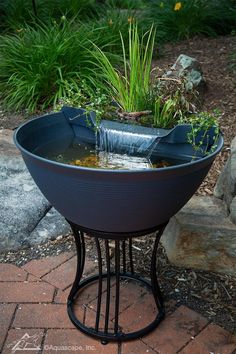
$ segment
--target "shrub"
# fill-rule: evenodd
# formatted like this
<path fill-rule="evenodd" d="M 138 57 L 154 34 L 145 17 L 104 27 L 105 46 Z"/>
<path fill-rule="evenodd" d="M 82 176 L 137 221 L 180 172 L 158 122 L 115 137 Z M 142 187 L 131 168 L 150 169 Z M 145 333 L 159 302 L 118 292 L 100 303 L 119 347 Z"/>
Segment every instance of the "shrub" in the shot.
<path fill-rule="evenodd" d="M 145 5 L 143 1 L 141 0 L 106 0 L 106 5 L 110 6 L 114 8 L 125 9 L 142 9 Z"/>
<path fill-rule="evenodd" d="M 94 40 L 94 43 L 99 47 L 99 42 L 106 41 L 106 50 L 112 53 L 122 54 L 122 50 L 120 38 L 121 34 L 126 47 L 128 44 L 129 30 L 130 24 L 139 22 L 139 31 L 142 32 L 142 24 L 139 20 L 139 15 L 135 11 L 127 10 L 122 10 L 111 8 L 106 9 L 104 8 L 100 15 L 98 19 L 95 18 L 87 21 L 87 25 L 89 29 L 92 28 L 97 35 Z"/>
<path fill-rule="evenodd" d="M 91 52 L 93 48 L 90 41 L 95 39 L 96 33 L 92 30 L 88 31 L 87 26 L 80 25 L 76 26 L 66 21 L 60 25 L 56 24 L 50 26 L 38 25 L 34 28 L 27 26 L 20 33 L 13 35 L 8 35 L 0 37 L 0 89 L 2 93 L 3 102 L 7 108 L 11 108 L 16 110 L 22 107 L 26 108 L 32 112 L 39 106 L 43 109 L 57 102 L 62 97 L 66 96 L 66 86 L 65 82 L 72 83 L 75 87 L 80 85 L 81 80 L 86 80 L 87 86 L 91 88 L 96 87 L 96 75 L 93 64 L 91 60 Z M 100 45 L 104 46 L 101 38 Z"/>
<path fill-rule="evenodd" d="M 32 0 L 3 0 L 0 1 L 1 25 L 2 29 L 15 30 L 20 28 L 26 24 L 30 25 L 34 25 L 38 21 L 45 23 L 50 24 L 52 19 L 59 20 L 62 16 L 66 16 L 69 19 L 76 18 L 80 19 L 85 17 L 86 18 L 93 16 L 96 12 L 97 4 L 95 0 L 56 0 L 52 1 L 44 0 L 39 0 L 35 1 L 36 7 L 36 15 L 35 13 Z"/>
<path fill-rule="evenodd" d="M 13 1 L 7 0 L 2 0 L 0 3 L 1 29 L 3 30 L 8 29 L 6 30 L 11 29 L 15 30 L 21 28 L 21 27 L 25 22 L 29 23 L 33 21 L 33 12 L 32 1 L 30 0 L 17 0 Z"/>
<path fill-rule="evenodd" d="M 212 36 L 219 34 L 226 34 L 231 32 L 236 25 L 236 10 L 232 0 L 226 0 L 222 1 L 216 0 L 184 0 L 180 1 L 176 0 L 166 0 L 162 1 L 158 0 L 159 1 L 151 1 L 149 6 L 146 9 L 146 16 L 147 20 L 154 23 L 157 28 L 157 34 L 159 41 L 173 41 L 191 37 L 197 34 L 202 34 Z"/>

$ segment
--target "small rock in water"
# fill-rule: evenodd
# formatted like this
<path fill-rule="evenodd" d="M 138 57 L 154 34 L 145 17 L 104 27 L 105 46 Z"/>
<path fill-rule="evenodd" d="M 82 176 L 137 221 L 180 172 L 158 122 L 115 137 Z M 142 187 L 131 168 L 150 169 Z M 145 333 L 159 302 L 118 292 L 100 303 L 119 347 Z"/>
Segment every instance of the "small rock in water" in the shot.
<path fill-rule="evenodd" d="M 142 169 L 153 168 L 153 166 L 146 157 L 132 156 L 124 154 L 108 153 L 104 151 L 101 151 L 97 154 L 92 154 L 83 158 L 74 160 L 71 164 L 73 165 L 85 167 L 101 168 L 118 169 L 124 169 L 128 170 L 135 169 Z"/>

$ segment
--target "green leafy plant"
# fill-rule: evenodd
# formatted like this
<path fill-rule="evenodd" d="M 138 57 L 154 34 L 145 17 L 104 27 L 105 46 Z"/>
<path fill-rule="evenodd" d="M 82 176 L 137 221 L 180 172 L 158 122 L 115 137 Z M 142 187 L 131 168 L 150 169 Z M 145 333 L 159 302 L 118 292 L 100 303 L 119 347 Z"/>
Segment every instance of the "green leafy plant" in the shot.
<path fill-rule="evenodd" d="M 151 1 L 149 6 L 146 7 L 146 14 L 147 22 L 151 22 L 154 23 L 158 30 L 157 35 L 159 41 L 174 41 L 186 38 L 189 38 L 197 34 L 201 34 L 210 36 L 214 36 L 218 34 L 230 34 L 232 30 L 236 25 L 236 10 L 235 5 L 232 0 L 218 1 L 220 0 L 180 0 L 165 0 L 163 1 L 160 0 L 156 1 Z"/>
<path fill-rule="evenodd" d="M 220 133 L 218 120 L 220 115 L 220 111 L 216 110 L 212 113 L 206 111 L 200 112 L 191 116 L 187 118 L 186 123 L 191 124 L 191 131 L 188 135 L 188 141 L 193 147 L 196 152 L 200 152 L 203 156 L 209 153 L 214 151 L 217 145 L 217 141 Z M 212 135 L 213 143 L 210 144 L 210 139 L 211 139 L 210 135 Z M 209 152 L 209 145 L 211 145 L 211 148 Z"/>
<path fill-rule="evenodd" d="M 1 27 L 2 30 L 13 30 L 15 31 L 21 29 L 24 24 L 27 23 L 33 23 L 34 21 L 34 12 L 32 2 L 32 0 L 17 0 L 13 1 L 7 0 L 2 0 L 4 1 L 0 1 Z M 44 14 L 42 12 L 42 18 L 44 18 Z M 39 7 L 39 12 L 41 12 L 41 10 Z"/>
<path fill-rule="evenodd" d="M 115 8 L 126 9 L 142 9 L 145 5 L 145 3 L 141 0 L 106 0 L 106 4 Z"/>
<path fill-rule="evenodd" d="M 112 64 L 107 56 L 102 50 L 95 46 L 96 50 L 93 55 L 98 62 L 98 67 L 102 72 L 101 81 L 107 83 L 107 96 L 110 96 L 110 101 L 114 100 L 119 106 L 118 116 L 127 119 L 137 122 L 136 116 L 138 118 L 138 123 L 142 125 L 147 125 L 160 128 L 170 128 L 177 124 L 184 117 L 195 111 L 194 105 L 190 103 L 195 94 L 194 89 L 190 92 L 187 88 L 186 80 L 183 78 L 176 79 L 172 78 L 160 78 L 154 76 L 155 68 L 152 70 L 152 57 L 154 46 L 155 31 L 153 27 L 141 37 L 138 32 L 138 28 L 137 24 L 131 24 L 129 30 L 128 52 L 125 47 L 123 37 L 121 33 L 121 43 L 123 54 L 123 58 L 122 67 L 117 68 Z"/>
<path fill-rule="evenodd" d="M 7 108 L 15 110 L 25 108 L 32 112 L 39 108 L 44 109 L 57 103 L 61 97 L 66 96 L 66 81 L 76 86 L 80 87 L 81 80 L 86 80 L 88 85 L 91 89 L 97 87 L 96 77 L 98 70 L 92 62 L 91 51 L 94 50 L 91 43 L 98 35 L 91 29 L 88 34 L 88 27 L 83 25 L 76 25 L 72 22 L 63 21 L 59 24 L 55 24 L 48 26 L 41 24 L 33 28 L 26 26 L 19 34 L 0 36 L 0 88 L 2 95 L 3 102 Z M 101 47 L 105 46 L 107 40 L 101 38 L 99 43 Z"/>
<path fill-rule="evenodd" d="M 151 29 L 140 38 L 137 25 L 135 24 L 130 26 L 129 31 L 129 48 L 127 53 L 122 35 L 121 34 L 121 39 L 123 54 L 123 66 L 122 71 L 114 67 L 108 57 L 101 49 L 96 46 L 95 58 L 98 62 L 98 66 L 102 71 L 102 79 L 106 81 L 109 87 L 109 90 L 112 90 L 112 96 L 122 110 L 129 112 L 140 111 L 147 109 L 149 105 L 148 98 L 149 100 L 151 77 L 153 48 L 154 48 L 155 31 L 152 26 Z"/>
<path fill-rule="evenodd" d="M 169 98 L 163 102 L 162 101 L 163 97 L 158 97 L 155 102 L 154 105 L 154 112 L 153 116 L 154 126 L 157 127 L 168 128 L 172 126 L 173 126 L 176 121 L 176 114 L 175 110 L 176 106 L 176 102 L 173 98 Z"/>
<path fill-rule="evenodd" d="M 2 0 L 0 2 L 1 24 L 1 28 L 12 31 L 18 30 L 27 25 L 36 25 L 40 20 L 40 23 L 51 24 L 52 20 L 59 21 L 64 16 L 68 19 L 78 18 L 79 19 L 87 19 L 93 16 L 97 13 L 98 6 L 95 0 L 53 0 L 55 1 L 39 0 L 35 1 L 35 9 L 32 0 Z"/>
<path fill-rule="evenodd" d="M 52 16 L 55 18 L 60 18 L 61 15 L 65 15 L 68 19 L 71 19 L 76 17 L 81 19 L 85 18 L 86 20 L 91 17 L 92 17 L 96 14 L 99 9 L 98 5 L 96 0 L 54 0 L 50 5 L 52 9 Z"/>
<path fill-rule="evenodd" d="M 198 94 L 195 89 L 189 89 L 187 83 L 186 79 L 184 77 L 180 78 L 161 77 L 157 77 L 153 83 L 152 94 L 154 103 L 154 107 L 152 108 L 153 114 L 153 126 L 161 128 L 170 128 L 174 126 L 185 117 L 188 117 L 192 113 L 196 111 L 195 102 Z"/>
<path fill-rule="evenodd" d="M 100 88 L 95 88 L 91 89 L 91 88 L 87 83 L 85 79 L 80 82 L 80 86 L 71 82 L 65 81 L 65 94 L 54 107 L 54 111 L 58 111 L 64 106 L 68 106 L 77 108 L 80 107 L 86 107 L 87 114 L 92 111 L 96 113 L 96 119 L 99 121 L 102 117 L 107 116 L 111 114 L 110 100 L 108 96 L 102 92 Z"/>
<path fill-rule="evenodd" d="M 87 25 L 88 29 L 92 29 L 96 32 L 97 36 L 93 42 L 98 46 L 101 39 L 106 39 L 107 44 L 106 49 L 107 52 L 114 53 L 122 55 L 121 37 L 122 35 L 124 45 L 127 52 L 128 49 L 129 35 L 129 30 L 130 24 L 139 23 L 139 27 L 138 29 L 139 33 L 142 31 L 143 23 L 140 19 L 140 14 L 135 11 L 131 10 L 122 10 L 112 7 L 103 7 L 100 11 L 100 16 L 87 20 L 85 25 Z"/>

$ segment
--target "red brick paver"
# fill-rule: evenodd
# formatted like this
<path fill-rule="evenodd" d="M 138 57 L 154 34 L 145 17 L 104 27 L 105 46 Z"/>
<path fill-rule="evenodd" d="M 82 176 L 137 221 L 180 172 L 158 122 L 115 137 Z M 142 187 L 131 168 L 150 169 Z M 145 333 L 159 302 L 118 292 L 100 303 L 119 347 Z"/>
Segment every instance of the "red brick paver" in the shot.
<path fill-rule="evenodd" d="M 27 281 L 32 282 L 37 282 L 41 281 L 41 279 L 31 274 L 28 274 L 28 276 Z"/>
<path fill-rule="evenodd" d="M 63 290 L 72 284 L 75 278 L 76 269 L 77 263 L 77 258 L 75 255 L 74 257 L 65 262 L 55 269 L 43 277 L 41 278 L 51 284 L 52 284 L 58 288 Z M 94 268 L 94 263 L 91 261 L 87 261 L 85 262 L 84 273 L 86 274 L 91 273 Z"/>
<path fill-rule="evenodd" d="M 94 328 L 96 320 L 96 313 L 95 311 L 90 309 L 91 308 L 86 308 L 85 311 L 85 320 L 84 322 L 87 327 L 92 327 Z M 102 314 L 99 321 L 99 328 L 100 330 L 104 330 L 105 322 L 105 318 Z M 111 331 L 114 331 L 114 323 L 110 321 L 109 321 L 108 325 L 108 329 Z"/>
<path fill-rule="evenodd" d="M 185 347 L 181 352 L 181 354 L 190 354 L 194 353 L 199 354 L 206 354 L 210 353 L 221 354 L 230 354 L 236 351 L 236 337 L 233 338 L 227 331 L 216 325 L 210 324 Z"/>
<path fill-rule="evenodd" d="M 118 348 L 117 344 L 110 343 L 106 345 L 102 345 L 101 342 L 86 336 L 82 333 L 75 329 L 69 330 L 63 329 L 65 330 L 48 330 L 45 341 L 43 354 L 55 354 L 55 352 L 59 354 L 63 354 L 72 352 L 73 353 L 85 353 L 92 354 L 96 353 L 103 354 L 118 354 Z M 66 346 L 68 349 L 68 351 L 65 351 Z"/>
<path fill-rule="evenodd" d="M 57 303 L 65 304 L 67 303 L 67 299 L 70 292 L 70 289 L 72 288 L 69 288 L 63 291 L 59 289 L 57 291 L 56 295 L 54 299 L 54 302 Z"/>
<path fill-rule="evenodd" d="M 60 266 L 53 270 L 42 278 L 44 280 L 52 284 L 58 288 L 63 290 L 73 283 L 75 277 L 76 267 L 76 256 L 74 256 L 74 257 L 62 264 Z"/>
<path fill-rule="evenodd" d="M 54 257 L 47 257 L 40 259 L 33 260 L 29 262 L 22 267 L 23 269 L 39 278 L 48 273 L 55 268 L 63 263 L 73 256 L 73 252 L 66 252 Z"/>
<path fill-rule="evenodd" d="M 0 304 L 0 351 L 1 353 L 1 348 L 3 344 L 9 328 L 16 308 L 16 305 L 12 304 Z"/>
<path fill-rule="evenodd" d="M 22 269 L 21 269 L 16 266 L 12 264 L 2 263 L 0 269 L 0 282 L 5 281 L 25 281 L 27 278 L 27 272 L 26 272 Z"/>
<path fill-rule="evenodd" d="M 33 282 L 32 283 L 28 282 L 5 282 L 1 283 L 0 302 L 12 302 L 16 303 L 27 302 L 32 302 L 36 303 L 41 302 L 52 302 L 54 293 L 55 290 L 53 286 L 49 284 L 42 282 L 37 283 Z"/>
<path fill-rule="evenodd" d="M 170 301 L 167 305 L 167 315 L 165 320 L 150 334 L 140 339 L 119 344 L 113 342 L 103 346 L 100 341 L 87 336 L 75 328 L 68 318 L 66 302 L 76 270 L 76 257 L 71 253 L 64 253 L 56 257 L 52 257 L 31 261 L 21 268 L 8 264 L 0 264 L 0 351 L 4 354 L 12 354 L 14 351 L 27 348 L 27 353 L 49 354 L 60 353 L 74 353 L 135 354 L 178 354 L 233 354 L 236 350 L 236 338 L 219 326 L 209 323 L 207 319 L 190 309 L 184 306 L 175 309 L 176 303 Z M 123 331 L 132 331 L 142 328 L 156 317 L 156 306 L 152 297 L 145 288 L 141 287 L 134 282 L 122 284 L 120 296 L 120 324 Z M 77 318 L 87 326 L 94 326 L 96 318 L 97 290 L 97 283 L 93 283 L 84 289 L 76 301 L 74 308 Z M 98 328 L 103 329 L 104 323 L 106 288 L 106 280 L 104 280 L 100 322 Z M 111 302 L 109 328 L 114 329 L 114 298 L 115 286 L 113 285 L 111 292 Z M 85 275 L 94 272 L 95 266 L 93 261 L 87 261 L 85 271 Z"/>
<path fill-rule="evenodd" d="M 157 312 L 156 306 L 153 298 L 150 294 L 146 294 L 133 304 L 126 310 L 121 313 L 120 318 L 120 324 L 123 330 L 126 331 L 136 331 L 146 326 L 155 319 Z"/>
<path fill-rule="evenodd" d="M 145 296 L 143 295 L 147 293 L 146 288 L 140 286 L 135 282 L 133 282 L 121 281 L 120 286 L 120 306 L 119 310 L 120 314 L 122 312 L 132 304 L 136 303 L 140 297 Z M 116 287 L 114 284 L 114 279 L 113 281 L 113 285 L 111 288 L 111 293 L 110 314 L 112 320 L 115 316 L 115 299 Z M 107 287 L 106 280 L 104 280 L 103 283 L 103 291 L 101 305 L 101 312 L 105 317 L 106 305 L 106 300 L 107 290 L 106 292 Z M 95 310 L 96 310 L 97 306 L 97 301 L 95 298 L 95 300 L 89 303 L 89 307 Z M 97 288 L 94 290 L 97 291 Z"/>
<path fill-rule="evenodd" d="M 122 354 L 156 354 L 157 352 L 153 350 L 142 342 L 141 340 L 137 340 L 135 341 L 131 341 L 122 343 Z"/>
<path fill-rule="evenodd" d="M 18 308 L 13 324 L 14 327 L 27 328 L 74 328 L 67 315 L 66 306 L 58 304 L 23 304 Z"/>
<path fill-rule="evenodd" d="M 151 333 L 142 339 L 143 341 L 154 349 L 160 354 L 173 354 L 178 352 L 187 342 L 191 340 L 191 337 L 195 336 L 207 325 L 208 321 L 207 319 L 190 309 L 184 306 L 180 306 L 174 313 L 169 316 L 162 322 L 158 328 L 158 330 Z"/>
<path fill-rule="evenodd" d="M 98 284 L 94 283 L 88 286 L 80 291 L 80 296 L 77 298 L 76 303 L 79 306 L 86 304 L 86 305 L 92 302 L 97 296 L 97 285 Z M 67 303 L 67 299 L 70 292 L 71 287 L 69 287 L 69 288 L 63 291 L 59 289 L 54 299 L 55 303 Z"/>

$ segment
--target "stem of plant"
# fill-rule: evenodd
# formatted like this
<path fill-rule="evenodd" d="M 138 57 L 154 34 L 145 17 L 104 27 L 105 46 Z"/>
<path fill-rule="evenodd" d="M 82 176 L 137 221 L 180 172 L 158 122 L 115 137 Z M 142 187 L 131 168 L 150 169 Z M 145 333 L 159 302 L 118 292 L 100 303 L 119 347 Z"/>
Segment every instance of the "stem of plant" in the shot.
<path fill-rule="evenodd" d="M 35 0 L 32 0 L 32 3 L 34 14 L 37 18 L 37 9 Z"/>

